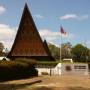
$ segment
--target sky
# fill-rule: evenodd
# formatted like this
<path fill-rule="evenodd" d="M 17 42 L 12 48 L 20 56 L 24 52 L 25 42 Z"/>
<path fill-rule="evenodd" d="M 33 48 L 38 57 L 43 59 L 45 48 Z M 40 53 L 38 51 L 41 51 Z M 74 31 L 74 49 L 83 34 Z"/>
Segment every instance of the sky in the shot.
<path fill-rule="evenodd" d="M 27 3 L 37 28 L 42 38 L 47 40 L 47 42 L 49 42 L 58 46 L 59 46 L 60 43 L 62 43 L 70 42 L 72 45 L 73 46 L 74 46 L 79 43 L 85 45 L 90 48 L 90 0 L 0 0 L 0 43 L 1 41 L 4 45 L 6 49 L 7 48 L 10 50 L 14 41 L 18 28 L 21 18 L 24 6 L 25 6 L 25 3 Z M 61 26 L 67 34 L 66 35 L 62 35 L 62 42 L 61 42 L 60 37 L 61 37 L 60 30 Z"/>

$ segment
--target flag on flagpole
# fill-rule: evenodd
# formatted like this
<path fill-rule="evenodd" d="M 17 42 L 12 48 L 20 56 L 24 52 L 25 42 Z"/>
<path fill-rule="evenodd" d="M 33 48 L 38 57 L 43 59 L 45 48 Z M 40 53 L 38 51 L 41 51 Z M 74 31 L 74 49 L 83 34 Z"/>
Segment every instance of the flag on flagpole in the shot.
<path fill-rule="evenodd" d="M 60 34 L 66 35 L 67 34 L 63 28 L 62 26 L 60 32 L 62 33 Z"/>
<path fill-rule="evenodd" d="M 62 46 L 62 38 L 63 34 L 65 37 L 67 34 L 65 30 L 64 31 L 63 27 L 61 27 L 60 32 L 61 33 L 60 38 L 60 43 L 61 41 L 60 46 L 60 61 L 62 61 L 62 48 L 61 50 Z"/>

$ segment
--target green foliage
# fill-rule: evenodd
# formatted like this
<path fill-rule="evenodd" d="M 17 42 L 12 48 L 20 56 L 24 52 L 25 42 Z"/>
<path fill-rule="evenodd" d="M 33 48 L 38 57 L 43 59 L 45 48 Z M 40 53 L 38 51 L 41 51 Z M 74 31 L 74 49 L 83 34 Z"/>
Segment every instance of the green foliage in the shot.
<path fill-rule="evenodd" d="M 49 61 L 38 61 L 37 64 L 57 64 L 61 62 L 58 61 L 51 61 L 53 62 Z"/>
<path fill-rule="evenodd" d="M 2 42 L 0 42 L 0 56 L 3 56 L 3 52 L 4 46 Z"/>
<path fill-rule="evenodd" d="M 62 53 L 61 52 L 62 58 L 62 59 L 65 58 L 71 58 L 71 48 L 72 44 L 71 46 L 70 42 L 66 42 L 68 43 L 65 43 L 61 45 L 62 47 L 61 46 L 61 51 Z M 49 43 L 48 46 L 52 54 L 55 58 L 56 59 L 60 59 L 60 48 L 54 45 Z"/>
<path fill-rule="evenodd" d="M 18 61 L 20 62 L 16 61 L 0 61 L 0 80 L 6 80 L 15 79 L 24 78 L 32 76 L 36 76 L 38 73 L 36 69 L 34 68 L 35 64 L 31 62 L 32 63 L 28 62 L 30 63 L 24 62 L 22 62 Z"/>
<path fill-rule="evenodd" d="M 77 45 L 73 47 L 71 52 L 72 52 L 73 59 L 76 61 L 77 60 L 79 62 L 84 62 L 89 58 L 87 58 L 89 54 L 89 49 L 81 44 L 77 44 Z"/>
<path fill-rule="evenodd" d="M 30 59 L 26 59 L 18 58 L 20 59 L 16 59 L 15 62 L 18 62 L 25 63 L 31 66 L 35 66 L 37 64 L 36 60 Z"/>
<path fill-rule="evenodd" d="M 0 42 L 0 52 L 2 52 L 4 48 L 4 46 L 2 42 Z"/>
<path fill-rule="evenodd" d="M 66 42 L 68 43 L 63 43 L 61 46 L 61 51 L 62 59 L 67 58 L 71 58 L 71 48 L 72 44 L 71 46 L 70 42 Z"/>
<path fill-rule="evenodd" d="M 48 46 L 52 54 L 52 56 L 56 58 L 57 60 L 60 56 L 60 48 L 59 48 L 54 45 L 49 43 Z"/>
<path fill-rule="evenodd" d="M 69 42 L 67 43 L 63 43 L 62 46 L 61 50 L 62 49 L 61 51 L 63 52 L 61 53 L 62 59 L 67 58 L 74 58 L 72 59 L 76 62 L 90 62 L 90 49 L 86 47 L 81 44 L 78 44 L 73 47 L 72 46 Z M 50 44 L 48 45 L 50 50 L 51 50 L 52 54 L 55 58 L 57 60 L 58 59 L 59 61 L 60 57 L 60 48 L 59 48 L 54 45 Z"/>

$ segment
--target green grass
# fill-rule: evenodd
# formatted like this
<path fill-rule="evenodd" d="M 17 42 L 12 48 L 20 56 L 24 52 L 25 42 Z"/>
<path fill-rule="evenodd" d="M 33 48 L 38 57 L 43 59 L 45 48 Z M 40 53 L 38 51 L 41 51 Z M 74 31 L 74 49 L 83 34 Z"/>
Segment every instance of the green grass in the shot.
<path fill-rule="evenodd" d="M 52 64 L 65 63 L 72 63 L 70 62 L 57 61 L 38 61 L 37 64 Z M 75 63 L 82 63 L 80 64 L 84 63 L 84 64 L 88 62 L 72 62 Z"/>

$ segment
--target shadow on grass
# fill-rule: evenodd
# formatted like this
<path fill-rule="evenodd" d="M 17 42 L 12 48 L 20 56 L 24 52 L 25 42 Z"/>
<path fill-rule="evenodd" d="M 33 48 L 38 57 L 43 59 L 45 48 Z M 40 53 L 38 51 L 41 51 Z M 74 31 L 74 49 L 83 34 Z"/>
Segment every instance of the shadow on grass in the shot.
<path fill-rule="evenodd" d="M 21 89 L 26 90 L 90 90 L 90 88 L 80 87 L 47 87 L 43 86 L 39 87 L 35 87 L 31 88 L 33 87 L 27 88 L 27 87 L 31 85 L 31 83 L 27 83 L 25 84 L 0 84 L 0 90 L 19 90 L 17 89 L 23 90 Z M 39 81 L 38 83 L 40 83 Z"/>
<path fill-rule="evenodd" d="M 7 82 L 7 81 L 18 80 L 27 79 L 30 78 L 28 79 L 32 78 L 31 79 L 36 77 L 38 76 L 25 76 L 23 77 L 24 76 L 20 77 L 10 78 L 0 78 L 0 83 Z"/>
<path fill-rule="evenodd" d="M 35 82 L 30 83 L 32 82 L 28 83 L 22 84 L 2 84 L 1 82 L 0 86 L 0 90 L 14 90 L 26 88 L 28 86 L 29 86 L 36 83 L 41 83 L 43 81 L 39 80 Z M 26 90 L 28 89 L 24 89 Z M 32 90 L 33 90 L 33 89 L 32 88 Z"/>

